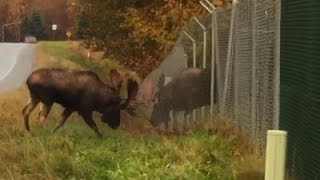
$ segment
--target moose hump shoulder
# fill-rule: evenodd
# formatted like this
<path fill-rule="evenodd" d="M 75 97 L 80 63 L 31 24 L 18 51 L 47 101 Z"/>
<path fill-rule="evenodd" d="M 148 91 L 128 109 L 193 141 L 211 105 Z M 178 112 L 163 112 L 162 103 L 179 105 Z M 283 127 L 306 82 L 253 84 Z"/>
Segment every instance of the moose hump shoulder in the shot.
<path fill-rule="evenodd" d="M 211 69 L 193 68 L 185 68 L 180 74 L 167 84 L 164 84 L 165 80 L 163 73 L 160 77 L 158 84 L 159 90 L 155 98 L 155 102 L 153 108 L 151 116 L 151 122 L 154 126 L 158 126 L 163 121 L 168 128 L 169 114 L 170 111 L 184 111 L 186 116 L 190 114 L 193 110 L 200 107 L 205 106 L 210 104 L 211 88 Z"/>

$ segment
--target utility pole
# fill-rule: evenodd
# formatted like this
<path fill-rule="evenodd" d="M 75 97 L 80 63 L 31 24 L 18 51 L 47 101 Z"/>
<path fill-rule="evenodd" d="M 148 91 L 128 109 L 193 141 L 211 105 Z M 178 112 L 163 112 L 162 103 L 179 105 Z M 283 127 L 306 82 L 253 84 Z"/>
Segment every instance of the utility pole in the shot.
<path fill-rule="evenodd" d="M 52 39 L 54 42 L 54 33 L 57 29 L 57 24 L 52 24 Z"/>
<path fill-rule="evenodd" d="M 4 42 L 5 38 L 4 39 L 5 35 L 5 32 L 4 31 L 6 26 L 17 24 L 18 24 L 22 23 L 19 21 L 18 22 L 14 22 L 5 24 L 2 26 L 2 42 Z"/>
<path fill-rule="evenodd" d="M 2 42 L 4 42 L 4 26 L 2 26 L 2 37 L 1 35 L 2 39 Z"/>

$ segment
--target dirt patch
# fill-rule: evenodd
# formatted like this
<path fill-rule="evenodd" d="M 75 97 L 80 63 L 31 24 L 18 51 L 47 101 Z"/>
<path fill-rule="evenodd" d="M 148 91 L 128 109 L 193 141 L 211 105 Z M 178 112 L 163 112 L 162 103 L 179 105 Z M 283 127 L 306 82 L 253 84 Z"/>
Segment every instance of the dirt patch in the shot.
<path fill-rule="evenodd" d="M 248 171 L 238 174 L 236 179 L 239 180 L 264 180 L 264 173 L 256 171 Z"/>

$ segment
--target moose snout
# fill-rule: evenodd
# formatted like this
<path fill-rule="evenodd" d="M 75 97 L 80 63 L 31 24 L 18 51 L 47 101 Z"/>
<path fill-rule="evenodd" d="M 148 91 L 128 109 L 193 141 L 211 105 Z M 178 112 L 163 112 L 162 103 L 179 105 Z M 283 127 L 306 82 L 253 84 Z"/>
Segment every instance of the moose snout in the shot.
<path fill-rule="evenodd" d="M 110 128 L 115 130 L 119 128 L 120 124 L 120 121 L 116 122 L 112 121 L 105 121 L 105 123 L 107 123 Z"/>
<path fill-rule="evenodd" d="M 111 112 L 104 114 L 101 118 L 101 120 L 105 123 L 107 123 L 110 128 L 114 129 L 118 129 L 120 125 L 120 111 L 116 112 Z"/>

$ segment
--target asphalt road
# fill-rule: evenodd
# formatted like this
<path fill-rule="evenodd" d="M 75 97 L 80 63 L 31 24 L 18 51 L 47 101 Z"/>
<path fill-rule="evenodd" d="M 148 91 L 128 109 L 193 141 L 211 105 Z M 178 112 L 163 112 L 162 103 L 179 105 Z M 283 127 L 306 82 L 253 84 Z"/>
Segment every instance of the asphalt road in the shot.
<path fill-rule="evenodd" d="M 28 75 L 31 73 L 36 61 L 35 50 L 36 44 L 13 43 L 0 43 L 0 92 L 6 91 L 18 88 L 24 85 Z"/>

